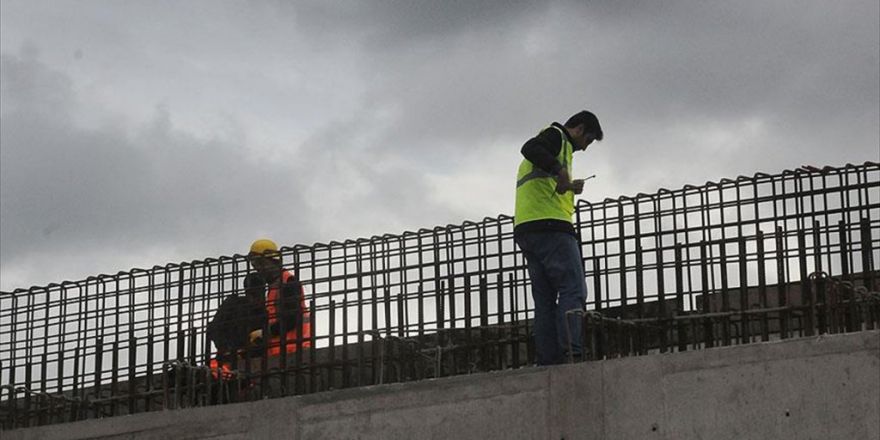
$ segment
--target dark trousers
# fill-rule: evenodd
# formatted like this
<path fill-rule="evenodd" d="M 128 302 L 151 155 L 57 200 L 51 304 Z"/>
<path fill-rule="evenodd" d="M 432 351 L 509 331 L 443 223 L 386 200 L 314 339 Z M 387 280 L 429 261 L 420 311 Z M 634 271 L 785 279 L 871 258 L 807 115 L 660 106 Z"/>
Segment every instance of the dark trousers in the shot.
<path fill-rule="evenodd" d="M 587 292 L 583 266 L 577 240 L 573 235 L 563 232 L 542 231 L 518 234 L 516 241 L 526 258 L 532 287 L 532 295 L 535 305 L 534 328 L 537 365 L 550 365 L 564 362 L 567 353 L 577 357 L 582 356 L 582 315 L 566 315 L 567 311 L 584 309 Z"/>

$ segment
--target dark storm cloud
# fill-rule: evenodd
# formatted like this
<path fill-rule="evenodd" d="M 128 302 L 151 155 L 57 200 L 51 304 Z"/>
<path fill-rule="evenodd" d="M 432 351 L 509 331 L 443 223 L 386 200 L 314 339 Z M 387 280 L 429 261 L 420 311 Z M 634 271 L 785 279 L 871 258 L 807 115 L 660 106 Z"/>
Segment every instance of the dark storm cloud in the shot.
<path fill-rule="evenodd" d="M 423 223 L 458 220 L 421 201 L 428 190 L 424 178 L 391 155 L 339 148 L 354 136 L 354 125 L 342 121 L 309 137 L 293 156 L 275 158 L 223 140 L 198 138 L 174 127 L 172 113 L 160 105 L 150 123 L 130 131 L 82 128 L 74 122 L 73 114 L 88 110 L 79 100 L 68 77 L 43 65 L 35 49 L 27 49 L 20 55 L 3 55 L 0 64 L 3 76 L 0 146 L 0 197 L 2 201 L 2 264 L 7 277 L 32 279 L 37 284 L 100 273 L 169 262 L 149 260 L 159 254 L 175 260 L 243 252 L 251 239 L 266 235 L 286 245 L 400 231 Z M 52 273 L 42 271 L 41 262 L 52 262 Z"/>
<path fill-rule="evenodd" d="M 576 158 L 576 173 L 598 175 L 586 192 L 590 200 L 799 166 L 880 160 L 880 5 L 875 1 L 665 2 L 384 2 L 166 3 L 49 3 L 4 1 L 2 19 L 2 242 L 3 290 L 23 283 L 59 280 L 41 268 L 50 261 L 59 272 L 78 275 L 240 251 L 255 236 L 268 235 L 285 244 L 338 240 L 476 219 L 513 210 L 512 181 L 522 143 L 545 125 L 587 107 L 599 115 L 607 138 Z M 104 259 L 93 263 L 77 254 Z"/>
<path fill-rule="evenodd" d="M 27 54 L 23 57 L 4 55 L 0 66 L 4 76 L 0 167 L 2 171 L 2 263 L 5 268 L 38 254 L 48 262 L 73 257 L 94 258 L 93 253 L 116 258 L 121 250 L 163 245 L 181 256 L 204 257 L 203 250 L 223 253 L 243 249 L 256 231 L 273 232 L 280 236 L 313 236 L 313 226 L 309 217 L 293 215 L 304 203 L 296 188 L 299 182 L 297 175 L 284 167 L 252 160 L 241 147 L 220 141 L 197 139 L 173 128 L 170 113 L 159 108 L 153 123 L 133 133 L 77 128 L 71 121 L 70 112 L 87 110 L 78 104 L 66 78 Z M 123 269 L 104 258 L 94 264 L 105 269 Z"/>
<path fill-rule="evenodd" d="M 502 26 L 523 15 L 547 7 L 543 2 L 525 1 L 489 1 L 477 2 L 462 0 L 440 2 L 422 1 L 376 1 L 368 2 L 354 1 L 329 3 L 325 2 L 280 2 L 270 8 L 296 19 L 296 24 L 307 34 L 320 36 L 320 41 L 342 35 L 346 38 L 351 35 L 360 39 L 359 43 L 371 51 L 396 50 L 419 42 L 443 40 L 460 33 L 486 28 Z"/>
<path fill-rule="evenodd" d="M 556 3 L 522 14 L 509 14 L 510 20 L 436 38 L 425 50 L 381 51 L 385 64 L 412 67 L 384 72 L 370 98 L 379 106 L 397 108 L 400 117 L 393 136 L 420 140 L 413 148 L 459 150 L 487 144 L 509 132 L 525 136 L 554 119 L 560 120 L 584 106 L 597 111 L 606 128 L 607 141 L 595 149 L 619 184 L 618 191 L 629 192 L 762 170 L 771 171 L 807 163 L 832 164 L 877 158 L 878 80 L 878 7 L 876 2 L 846 2 L 840 6 L 817 2 L 736 3 L 654 2 L 643 3 Z M 724 148 L 711 147 L 712 141 L 726 142 Z M 696 171 L 691 164 L 702 163 Z"/>

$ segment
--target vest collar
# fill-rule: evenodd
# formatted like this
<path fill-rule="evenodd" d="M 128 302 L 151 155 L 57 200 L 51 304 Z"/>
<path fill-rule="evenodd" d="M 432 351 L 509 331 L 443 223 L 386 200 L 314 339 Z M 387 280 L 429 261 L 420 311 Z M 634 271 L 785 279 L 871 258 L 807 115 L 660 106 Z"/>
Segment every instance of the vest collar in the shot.
<path fill-rule="evenodd" d="M 553 122 L 551 125 L 555 127 L 556 127 L 562 131 L 571 145 L 575 145 L 569 133 L 565 127 L 561 124 L 557 122 Z"/>

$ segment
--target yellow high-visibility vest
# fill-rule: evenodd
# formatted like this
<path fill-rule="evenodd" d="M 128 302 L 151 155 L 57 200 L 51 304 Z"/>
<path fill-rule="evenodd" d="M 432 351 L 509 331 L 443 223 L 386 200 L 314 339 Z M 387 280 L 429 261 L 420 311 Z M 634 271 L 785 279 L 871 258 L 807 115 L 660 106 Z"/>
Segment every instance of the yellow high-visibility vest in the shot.
<path fill-rule="evenodd" d="M 515 209 L 515 226 L 528 222 L 538 220 L 552 219 L 565 221 L 571 223 L 574 210 L 574 193 L 570 190 L 561 195 L 556 192 L 556 177 L 535 166 L 529 159 L 523 159 L 518 169 Z M 571 175 L 571 171 L 573 147 L 567 136 L 560 127 L 552 126 L 546 129 L 555 129 L 559 131 L 562 139 L 562 146 L 556 158 Z"/>

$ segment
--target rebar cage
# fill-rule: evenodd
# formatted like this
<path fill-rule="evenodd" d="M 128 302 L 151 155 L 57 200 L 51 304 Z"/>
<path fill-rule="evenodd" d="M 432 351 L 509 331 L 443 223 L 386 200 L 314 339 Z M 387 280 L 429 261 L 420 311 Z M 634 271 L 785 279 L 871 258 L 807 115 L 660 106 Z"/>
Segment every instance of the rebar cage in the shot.
<path fill-rule="evenodd" d="M 220 377 L 207 366 L 214 353 L 204 329 L 224 298 L 243 291 L 242 280 L 250 270 L 245 254 L 127 271 L 0 294 L 0 428 L 7 429 L 169 408 L 214 404 L 532 365 L 533 347 L 531 332 L 532 303 L 525 263 L 513 241 L 513 217 L 502 215 L 480 221 L 329 243 L 282 247 L 281 264 L 297 274 L 305 287 L 313 332 L 295 353 L 239 359 L 229 376 Z M 773 175 L 763 174 L 596 202 L 578 201 L 575 218 L 589 293 L 586 310 L 568 311 L 584 320 L 586 351 L 581 361 L 662 351 L 678 351 L 831 332 L 858 331 L 880 327 L 877 263 L 880 253 L 880 163 L 868 162 L 840 167 L 803 167 Z"/>

